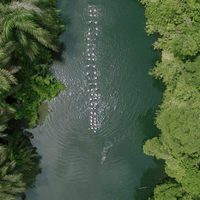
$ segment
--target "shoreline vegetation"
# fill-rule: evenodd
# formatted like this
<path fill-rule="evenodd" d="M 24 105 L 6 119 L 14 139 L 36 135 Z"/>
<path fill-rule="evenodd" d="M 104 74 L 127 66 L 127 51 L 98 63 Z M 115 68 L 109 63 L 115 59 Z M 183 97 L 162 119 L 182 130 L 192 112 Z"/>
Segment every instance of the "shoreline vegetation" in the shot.
<path fill-rule="evenodd" d="M 65 30 L 65 26 L 57 9 L 55 0 L 22 0 L 18 1 L 6 0 L 2 0 L 0 4 L 0 95 L 0 200 L 14 200 L 18 197 L 23 197 L 26 188 L 32 184 L 36 175 L 39 171 L 38 163 L 39 159 L 36 150 L 31 144 L 30 140 L 31 134 L 24 130 L 35 127 L 38 123 L 38 108 L 45 100 L 49 100 L 56 96 L 60 91 L 64 89 L 63 85 L 55 79 L 51 72 L 50 67 L 54 59 L 59 57 L 61 46 L 58 39 L 60 34 Z"/>
<path fill-rule="evenodd" d="M 154 156 L 158 159 L 164 160 L 165 164 L 165 171 L 168 177 L 163 180 L 160 184 L 156 186 L 153 196 L 148 199 L 153 200 L 196 200 L 200 199 L 200 39 L 200 2 L 195 0 L 140 0 L 145 7 L 147 21 L 146 30 L 148 34 L 158 34 L 158 38 L 154 45 L 154 47 L 162 52 L 161 60 L 157 62 L 151 73 L 155 78 L 162 80 L 165 85 L 165 90 L 162 104 L 157 112 L 156 121 L 156 125 L 160 132 L 159 136 L 146 141 L 144 145 L 144 152 L 148 155 Z"/>

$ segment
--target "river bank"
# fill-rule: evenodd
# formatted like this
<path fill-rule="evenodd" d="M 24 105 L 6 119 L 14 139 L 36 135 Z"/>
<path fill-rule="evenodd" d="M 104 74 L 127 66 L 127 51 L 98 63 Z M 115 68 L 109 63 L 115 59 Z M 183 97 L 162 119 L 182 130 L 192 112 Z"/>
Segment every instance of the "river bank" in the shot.
<path fill-rule="evenodd" d="M 24 130 L 36 126 L 38 122 L 38 109 L 41 103 L 45 100 L 49 100 L 56 96 L 60 91 L 64 89 L 63 85 L 55 79 L 51 72 L 50 67 L 53 61 L 59 54 L 60 44 L 58 40 L 59 36 L 65 29 L 64 24 L 60 17 L 59 11 L 56 8 L 56 1 L 39 1 L 35 2 L 17 1 L 3 1 L 0 5 L 0 16 L 1 20 L 0 25 L 1 34 L 0 47 L 0 79 L 1 83 L 0 90 L 0 177 L 0 199 L 7 200 L 14 200 L 25 192 L 26 188 L 32 184 L 39 169 L 38 165 L 39 157 L 37 153 L 36 148 L 32 146 L 30 139 L 32 135 Z"/>
<path fill-rule="evenodd" d="M 156 124 L 161 133 L 159 136 L 147 141 L 144 146 L 144 152 L 148 155 L 150 155 L 162 160 L 165 162 L 165 171 L 168 176 L 155 188 L 152 200 L 185 199 L 200 199 L 200 171 L 199 167 L 200 159 L 200 127 L 199 123 L 200 109 L 200 93 L 199 86 L 200 80 L 199 78 L 200 70 L 199 66 L 200 62 L 199 52 L 200 53 L 199 31 L 200 21 L 199 10 L 200 12 L 200 3 L 196 1 L 181 1 L 177 0 L 153 1 L 141 0 L 145 7 L 147 20 L 146 29 L 149 34 L 159 34 L 158 40 L 154 44 L 155 49 L 159 49 L 162 53 L 161 60 L 156 62 L 156 65 L 150 73 L 156 78 L 162 80 L 166 87 L 162 104 L 157 112 L 156 120 Z"/>

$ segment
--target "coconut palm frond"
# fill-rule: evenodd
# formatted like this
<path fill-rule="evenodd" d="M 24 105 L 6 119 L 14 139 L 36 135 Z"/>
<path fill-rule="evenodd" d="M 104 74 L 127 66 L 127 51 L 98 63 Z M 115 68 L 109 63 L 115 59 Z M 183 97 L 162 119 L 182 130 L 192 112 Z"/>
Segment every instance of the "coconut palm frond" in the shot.
<path fill-rule="evenodd" d="M 24 9 L 28 11 L 32 11 L 38 14 L 42 14 L 43 12 L 40 8 L 33 4 L 34 3 L 29 2 L 25 1 L 27 2 L 23 2 L 13 1 L 9 6 L 10 9 L 15 10 L 20 9 L 18 10 Z"/>
<path fill-rule="evenodd" d="M 17 84 L 17 80 L 16 79 L 10 72 L 5 69 L 0 68 L 0 90 L 3 90 L 8 91 L 10 88 L 12 83 L 13 84 Z"/>
<path fill-rule="evenodd" d="M 22 178 L 22 174 L 17 172 L 16 167 L 16 162 L 14 161 L 9 161 L 8 157 L 7 156 L 7 151 L 5 147 L 1 145 L 0 148 L 0 200 L 1 198 L 1 197 L 5 197 L 6 200 L 8 199 L 12 199 L 14 196 L 16 199 L 16 195 L 18 195 L 24 192 L 25 190 L 25 185 Z"/>
<path fill-rule="evenodd" d="M 37 46 L 43 46 L 46 48 L 56 52 L 58 51 L 57 47 L 53 43 L 53 38 L 52 34 L 41 26 L 38 22 L 41 17 L 25 10 L 16 10 L 13 12 L 11 12 L 4 16 L 2 16 L 3 20 L 2 25 L 2 40 L 0 37 L 0 41 L 1 39 L 3 45 L 0 45 L 1 46 L 5 46 L 4 43 L 8 42 L 6 41 L 10 41 L 13 43 L 13 47 L 14 51 L 19 51 L 17 50 L 21 47 L 25 51 L 25 55 L 30 56 L 28 57 L 32 59 L 34 58 L 38 55 L 39 51 L 38 52 L 39 47 Z M 30 51 L 33 50 L 32 52 Z"/>

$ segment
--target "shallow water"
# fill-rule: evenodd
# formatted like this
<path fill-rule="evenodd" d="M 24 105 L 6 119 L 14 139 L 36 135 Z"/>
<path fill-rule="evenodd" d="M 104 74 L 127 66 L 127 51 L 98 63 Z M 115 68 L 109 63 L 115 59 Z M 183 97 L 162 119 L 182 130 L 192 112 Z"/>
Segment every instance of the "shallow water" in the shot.
<path fill-rule="evenodd" d="M 60 37 L 66 48 L 63 54 L 63 61 L 54 63 L 53 68 L 56 77 L 64 83 L 67 89 L 51 101 L 49 106 L 51 111 L 43 124 L 32 131 L 35 135 L 33 142 L 42 157 L 41 163 L 42 173 L 38 176 L 34 187 L 27 191 L 27 200 L 141 200 L 146 199 L 152 190 L 152 186 L 160 177 L 160 167 L 152 158 L 144 155 L 142 151 L 142 145 L 147 138 L 154 136 L 158 132 L 153 125 L 153 116 L 156 106 L 160 103 L 161 93 L 159 86 L 148 74 L 148 72 L 158 56 L 152 49 L 153 38 L 147 36 L 144 30 L 145 25 L 144 10 L 137 0 L 96 0 L 92 1 L 82 0 L 60 0 L 58 4 L 64 18 L 70 22 L 69 31 Z"/>

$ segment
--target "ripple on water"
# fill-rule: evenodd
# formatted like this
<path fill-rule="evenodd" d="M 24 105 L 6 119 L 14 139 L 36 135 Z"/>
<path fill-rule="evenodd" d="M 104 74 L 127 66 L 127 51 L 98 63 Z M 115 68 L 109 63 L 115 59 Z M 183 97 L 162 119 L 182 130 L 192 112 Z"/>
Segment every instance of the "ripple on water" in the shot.
<path fill-rule="evenodd" d="M 98 109 L 100 101 L 101 96 L 100 92 L 98 88 L 98 82 L 100 75 L 97 69 L 98 67 L 96 63 L 97 59 L 97 54 L 98 50 L 96 46 L 96 41 L 99 34 L 99 16 L 100 10 L 94 5 L 89 5 L 86 11 L 87 15 L 86 19 L 87 29 L 84 35 L 85 46 L 85 50 L 83 54 L 85 60 L 85 64 L 84 65 L 86 70 L 85 74 L 87 81 L 88 104 L 88 112 L 89 116 L 88 121 L 89 121 L 88 125 L 88 130 L 90 130 L 90 132 L 95 133 L 100 129 L 101 123 L 100 125 L 99 113 Z"/>
<path fill-rule="evenodd" d="M 148 89 L 148 83 L 145 85 L 146 78 L 138 72 L 147 73 L 142 68 L 146 67 L 137 63 L 137 52 L 134 52 L 133 45 L 133 35 L 128 35 L 128 42 L 125 31 L 121 29 L 127 23 L 118 23 L 118 16 L 124 16 L 125 13 L 121 6 L 124 2 L 117 2 L 111 6 L 111 1 L 101 0 L 108 8 L 101 6 L 96 6 L 98 12 L 94 13 L 88 9 L 86 0 L 80 1 L 71 1 L 73 5 L 77 6 L 74 10 L 75 16 L 72 20 L 72 26 L 69 32 L 63 36 L 63 40 L 66 44 L 66 51 L 63 55 L 63 63 L 55 63 L 52 69 L 55 75 L 65 86 L 65 90 L 49 103 L 51 111 L 44 124 L 35 130 L 35 142 L 39 147 L 39 151 L 43 156 L 41 163 L 43 171 L 39 179 L 40 180 L 35 193 L 41 193 L 39 197 L 33 197 L 33 200 L 37 199 L 49 200 L 53 195 L 52 200 L 62 200 L 69 196 L 69 200 L 102 200 L 131 199 L 132 188 L 139 182 L 141 170 L 147 166 L 142 161 L 140 153 L 135 161 L 127 156 L 137 155 L 133 150 L 142 148 L 133 141 L 139 141 L 143 137 L 141 132 L 136 125 L 139 114 L 150 106 L 145 102 L 152 98 L 151 93 Z M 96 133 L 87 129 L 93 126 L 97 128 Z M 133 21 L 129 21 L 128 29 Z M 115 24 L 120 28 L 115 28 Z M 94 98 L 100 95 L 100 98 Z M 121 12 L 117 13 L 120 8 Z M 147 49 L 145 45 L 143 49 Z"/>

